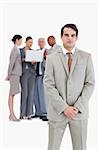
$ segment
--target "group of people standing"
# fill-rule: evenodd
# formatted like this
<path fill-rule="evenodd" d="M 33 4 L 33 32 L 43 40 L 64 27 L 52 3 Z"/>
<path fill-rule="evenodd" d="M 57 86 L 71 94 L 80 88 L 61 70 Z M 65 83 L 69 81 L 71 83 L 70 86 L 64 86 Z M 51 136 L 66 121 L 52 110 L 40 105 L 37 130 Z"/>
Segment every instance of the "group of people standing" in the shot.
<path fill-rule="evenodd" d="M 22 119 L 26 119 L 39 118 L 43 120 L 44 121 L 48 121 L 47 117 L 46 98 L 44 92 L 44 87 L 43 82 L 45 67 L 46 59 L 47 55 L 48 55 L 54 52 L 54 47 L 60 47 L 56 44 L 55 37 L 53 36 L 49 36 L 47 40 L 49 45 L 52 47 L 50 49 L 46 49 L 45 46 L 46 45 L 45 38 L 40 38 L 38 39 L 38 43 L 39 49 L 36 50 L 39 51 L 43 51 L 43 61 L 41 62 L 37 62 L 34 60 L 31 62 L 27 62 L 25 61 L 26 55 L 27 50 L 32 50 L 33 41 L 32 37 L 28 36 L 25 41 L 25 47 L 21 48 L 18 47 L 22 44 L 22 36 L 20 35 L 15 35 L 12 39 L 14 46 L 11 52 L 10 57 L 9 65 L 8 70 L 8 75 L 5 79 L 10 81 L 10 87 L 9 98 L 8 103 L 10 112 L 9 119 L 12 121 L 19 121 Z M 17 118 L 14 112 L 14 105 L 13 107 L 14 96 L 21 92 L 20 109 L 20 118 Z M 21 84 L 21 89 L 20 87 Z"/>
<path fill-rule="evenodd" d="M 31 49 L 34 40 L 30 37 L 26 37 L 26 44 L 24 48 L 20 49 L 18 48 L 22 41 L 22 36 L 18 35 L 15 35 L 12 40 L 14 43 L 14 47 L 12 50 L 10 57 L 10 62 L 8 72 L 7 80 L 10 80 L 10 85 L 9 104 L 10 114 L 9 119 L 13 121 L 20 121 L 16 117 L 13 110 L 13 101 L 14 97 L 19 91 L 19 81 L 21 84 L 21 92 L 20 119 L 29 119 L 33 118 L 38 117 L 45 121 L 49 121 L 48 126 L 49 124 L 49 135 L 48 150 L 60 150 L 62 140 L 67 124 L 70 131 L 72 142 L 73 150 L 86 150 L 87 132 L 87 128 L 89 112 L 89 100 L 93 92 L 95 83 L 94 73 L 94 69 L 92 61 L 91 54 L 81 50 L 76 47 L 76 42 L 78 39 L 78 30 L 75 24 L 65 24 L 61 29 L 61 38 L 63 45 L 58 47 L 53 36 L 49 36 L 47 40 L 52 49 L 47 50 L 45 47 L 45 38 L 39 38 L 38 42 L 39 48 L 37 51 L 43 51 L 44 57 L 42 62 L 35 62 L 35 59 L 31 62 L 26 62 L 25 59 L 26 55 L 26 51 Z M 35 107 L 35 113 L 34 115 L 33 108 L 33 103 Z M 42 81 L 44 77 L 44 82 Z"/>

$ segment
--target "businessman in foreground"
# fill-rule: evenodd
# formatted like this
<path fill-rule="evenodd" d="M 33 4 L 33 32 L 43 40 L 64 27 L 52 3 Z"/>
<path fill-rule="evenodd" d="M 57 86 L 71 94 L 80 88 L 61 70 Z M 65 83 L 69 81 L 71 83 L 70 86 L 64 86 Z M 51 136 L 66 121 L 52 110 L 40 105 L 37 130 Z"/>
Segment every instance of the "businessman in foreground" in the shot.
<path fill-rule="evenodd" d="M 67 125 L 69 126 L 69 130 L 70 130 L 73 148 L 73 150 L 86 150 L 87 131 L 88 115 L 89 114 L 88 109 L 88 104 L 94 88 L 94 72 L 92 60 L 91 58 L 91 54 L 88 53 L 78 49 L 75 45 L 78 38 L 78 30 L 75 24 L 67 24 L 61 28 L 61 38 L 63 43 L 62 48 L 58 49 L 59 50 L 47 57 L 46 67 L 44 80 L 45 90 L 45 91 L 47 95 L 48 102 L 48 109 L 49 131 L 49 139 L 48 150 L 59 150 L 63 136 L 65 130 Z"/>

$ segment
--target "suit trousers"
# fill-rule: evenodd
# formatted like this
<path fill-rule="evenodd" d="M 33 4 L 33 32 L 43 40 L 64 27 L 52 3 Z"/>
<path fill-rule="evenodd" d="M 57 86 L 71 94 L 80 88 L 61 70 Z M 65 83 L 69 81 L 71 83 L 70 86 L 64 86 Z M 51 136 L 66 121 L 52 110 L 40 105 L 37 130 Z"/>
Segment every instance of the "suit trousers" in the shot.
<path fill-rule="evenodd" d="M 20 113 L 20 117 L 33 115 L 33 108 L 34 98 L 33 100 L 34 95 L 35 81 L 35 74 L 34 74 L 31 72 L 27 70 L 22 76 L 21 79 L 21 103 L 20 108 L 21 112 Z"/>
<path fill-rule="evenodd" d="M 43 80 L 43 76 L 38 76 L 36 77 L 35 90 L 34 96 L 35 106 L 35 115 L 40 116 L 47 116 L 46 104 L 45 100 L 44 89 Z"/>
<path fill-rule="evenodd" d="M 87 125 L 88 121 L 87 119 L 85 120 L 73 120 L 65 119 L 65 120 L 57 122 L 55 121 L 49 121 L 49 137 L 48 150 L 60 150 L 60 147 L 64 133 L 67 125 L 69 126 L 70 133 L 71 135 L 73 150 L 86 150 L 86 146 L 87 134 Z"/>

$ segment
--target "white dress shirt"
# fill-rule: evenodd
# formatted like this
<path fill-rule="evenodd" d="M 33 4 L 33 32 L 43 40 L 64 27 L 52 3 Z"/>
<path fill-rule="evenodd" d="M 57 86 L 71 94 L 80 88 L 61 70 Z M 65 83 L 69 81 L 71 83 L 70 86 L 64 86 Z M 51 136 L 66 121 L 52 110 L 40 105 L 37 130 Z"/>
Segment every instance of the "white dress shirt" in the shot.
<path fill-rule="evenodd" d="M 40 62 L 39 65 L 39 74 L 42 75 L 42 69 L 41 64 L 42 66 L 42 62 Z M 43 55 L 45 51 L 45 48 L 39 50 L 43 51 Z"/>

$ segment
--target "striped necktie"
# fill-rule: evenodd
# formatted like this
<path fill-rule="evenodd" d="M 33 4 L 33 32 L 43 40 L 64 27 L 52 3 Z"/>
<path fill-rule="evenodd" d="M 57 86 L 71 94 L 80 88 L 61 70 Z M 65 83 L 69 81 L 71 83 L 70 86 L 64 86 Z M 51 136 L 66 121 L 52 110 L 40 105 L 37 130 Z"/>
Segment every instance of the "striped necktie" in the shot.
<path fill-rule="evenodd" d="M 66 54 L 68 54 L 68 64 L 69 72 L 70 72 L 72 61 L 72 53 L 70 52 Z"/>

